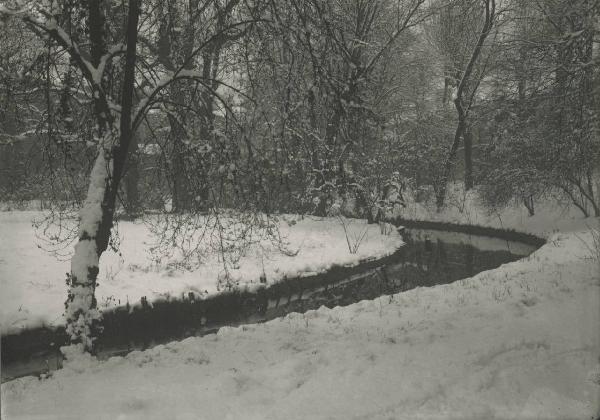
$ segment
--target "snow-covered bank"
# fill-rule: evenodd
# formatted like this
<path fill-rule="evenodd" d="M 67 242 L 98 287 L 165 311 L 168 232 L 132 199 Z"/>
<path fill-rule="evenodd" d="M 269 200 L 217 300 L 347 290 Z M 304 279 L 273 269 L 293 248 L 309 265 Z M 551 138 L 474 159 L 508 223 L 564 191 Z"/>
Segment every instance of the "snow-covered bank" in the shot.
<path fill-rule="evenodd" d="M 251 246 L 240 259 L 238 265 L 229 271 L 232 281 L 242 287 L 258 283 L 263 272 L 267 283 L 277 282 L 285 277 L 289 278 L 322 272 L 334 265 L 355 265 L 366 258 L 379 258 L 393 253 L 403 242 L 395 230 L 388 235 L 382 235 L 378 226 L 368 225 L 363 221 L 351 221 L 349 235 L 360 235 L 366 230 L 364 239 L 354 254 L 349 252 L 343 227 L 336 219 L 318 219 L 307 217 L 301 220 L 291 216 L 281 221 L 279 229 L 289 249 L 295 253 L 292 257 L 279 252 L 276 245 L 267 240 Z M 63 323 L 64 302 L 68 294 L 64 276 L 69 270 L 68 256 L 61 261 L 36 246 L 39 242 L 31 225 L 32 218 L 41 216 L 40 212 L 0 212 L 0 305 L 1 330 L 3 334 L 41 325 L 59 325 Z M 100 262 L 99 286 L 96 293 L 100 308 L 139 302 L 143 295 L 150 301 L 168 297 L 179 297 L 190 290 L 197 295 L 217 294 L 217 278 L 223 274 L 223 264 L 215 253 L 207 257 L 197 269 L 190 271 L 175 269 L 166 262 L 156 266 L 147 250 L 154 240 L 143 223 L 119 222 L 119 234 L 121 238 L 120 255 L 110 250 L 104 253 Z M 294 222 L 290 226 L 285 220 Z"/>
<path fill-rule="evenodd" d="M 418 203 L 411 200 L 407 202 L 406 207 L 400 209 L 395 215 L 412 220 L 417 220 L 447 222 L 466 225 L 473 225 L 504 229 L 511 229 L 521 232 L 532 234 L 546 238 L 559 231 L 563 232 L 581 229 L 596 223 L 594 218 L 585 219 L 579 210 L 569 205 L 557 206 L 556 202 L 550 199 L 538 202 L 535 215 L 531 217 L 523 205 L 513 205 L 497 211 L 490 211 L 483 209 L 479 202 L 476 192 L 472 191 L 465 193 L 460 185 L 453 184 L 453 193 L 447 198 L 447 206 L 439 212 L 434 203 Z"/>
<path fill-rule="evenodd" d="M 593 419 L 599 414 L 600 374 L 600 279 L 598 262 L 590 257 L 591 234 L 586 225 L 598 220 L 569 220 L 569 228 L 550 236 L 548 243 L 530 257 L 452 284 L 414 290 L 345 307 L 294 314 L 265 324 L 223 329 L 215 336 L 188 339 L 104 362 L 75 360 L 48 379 L 23 378 L 2 385 L 2 409 L 4 418 L 78 418 L 277 419 L 427 419 L 452 418 L 461 419 L 516 418 Z"/>

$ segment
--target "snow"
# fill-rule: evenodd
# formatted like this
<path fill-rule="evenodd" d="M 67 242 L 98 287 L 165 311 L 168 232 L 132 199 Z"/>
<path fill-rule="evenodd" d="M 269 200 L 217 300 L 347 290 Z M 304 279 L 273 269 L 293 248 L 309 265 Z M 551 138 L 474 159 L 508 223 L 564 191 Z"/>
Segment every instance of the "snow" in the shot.
<path fill-rule="evenodd" d="M 99 258 L 96 243 L 96 239 L 103 214 L 101 205 L 103 201 L 109 176 L 112 171 L 112 161 L 105 158 L 108 153 L 104 150 L 110 145 L 108 136 L 98 144 L 98 155 L 91 173 L 89 187 L 85 201 L 79 213 L 78 241 L 74 248 L 74 254 L 71 260 L 70 280 L 73 286 L 69 291 L 70 295 L 65 313 L 65 319 L 75 321 L 68 323 L 66 331 L 71 338 L 80 338 L 87 348 L 92 348 L 91 327 L 93 321 L 101 318 L 98 310 L 93 308 L 95 284 L 90 281 L 89 276 L 90 270 L 97 270 L 99 265 Z M 56 314 L 50 314 L 52 318 Z"/>
<path fill-rule="evenodd" d="M 43 213 L 31 211 L 0 212 L 0 296 L 1 333 L 15 332 L 26 327 L 63 324 L 64 302 L 67 295 L 65 276 L 69 269 L 68 256 L 58 260 L 36 246 L 38 242 L 31 224 L 31 219 L 43 217 Z M 257 285 L 264 270 L 268 284 L 285 278 L 290 278 L 322 272 L 334 265 L 356 265 L 360 260 L 385 256 L 395 251 L 402 243 L 399 234 L 381 235 L 377 225 L 367 226 L 364 221 L 352 223 L 351 234 L 367 229 L 367 234 L 356 255 L 349 252 L 342 226 L 334 219 L 305 218 L 290 226 L 282 218 L 280 230 L 290 250 L 299 252 L 293 257 L 280 253 L 273 244 L 264 242 L 251 247 L 240 260 L 237 268 L 230 268 L 229 273 L 233 282 L 239 282 L 241 287 Z M 150 301 L 172 297 L 178 298 L 191 290 L 198 296 L 217 293 L 217 279 L 223 276 L 223 265 L 215 255 L 206 258 L 202 265 L 191 271 L 174 268 L 169 259 L 156 264 L 147 250 L 156 242 L 144 223 L 119 222 L 120 254 L 108 249 L 101 258 L 96 295 L 100 309 L 126 303 L 137 304 L 144 295 Z M 83 241 L 79 246 L 88 246 L 90 254 L 95 252 L 93 241 Z M 77 273 L 86 267 L 72 267 Z M 94 229 L 93 223 L 85 229 Z"/>
<path fill-rule="evenodd" d="M 395 214 L 411 220 L 418 220 L 437 221 L 485 226 L 503 229 L 512 229 L 544 237 L 548 237 L 557 231 L 574 230 L 585 226 L 587 222 L 582 221 L 581 212 L 572 206 L 566 205 L 560 206 L 551 200 L 540 201 L 536 203 L 536 213 L 534 217 L 529 216 L 523 205 L 508 207 L 499 211 L 491 211 L 483 210 L 474 191 L 465 193 L 459 185 L 451 184 L 447 206 L 439 213 L 433 204 L 417 203 L 411 200 L 407 200 L 406 207 L 401 209 Z M 593 219 L 589 219 L 588 224 L 594 224 Z"/>
<path fill-rule="evenodd" d="M 221 329 L 217 335 L 186 339 L 102 362 L 78 355 L 47 379 L 23 378 L 2 384 L 2 415 L 7 418 L 41 418 L 214 419 L 432 419 L 449 418 L 472 419 L 593 419 L 599 414 L 600 378 L 600 281 L 598 261 L 591 259 L 586 244 L 593 240 L 587 225 L 598 220 L 570 220 L 569 228 L 549 235 L 549 242 L 529 257 L 451 284 L 414 290 L 344 307 L 297 313 L 263 324 Z M 542 225 L 535 217 L 530 222 Z"/>
<path fill-rule="evenodd" d="M 509 250 L 516 255 L 526 255 L 531 252 L 532 246 L 517 242 L 509 241 L 501 239 L 467 234 L 458 232 L 440 231 L 429 229 L 419 229 L 412 234 L 413 238 L 421 241 L 427 239 L 433 242 L 439 240 L 447 244 L 469 244 L 482 251 L 504 251 Z"/>

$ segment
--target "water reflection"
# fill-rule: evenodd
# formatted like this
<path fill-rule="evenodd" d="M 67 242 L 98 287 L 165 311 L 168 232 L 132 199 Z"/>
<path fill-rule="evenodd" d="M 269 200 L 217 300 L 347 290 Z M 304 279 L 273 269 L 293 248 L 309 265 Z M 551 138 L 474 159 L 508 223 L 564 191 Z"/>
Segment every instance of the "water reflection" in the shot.
<path fill-rule="evenodd" d="M 420 229 L 408 229 L 401 233 L 406 244 L 397 253 L 396 261 L 355 279 L 348 279 L 325 288 L 314 290 L 303 295 L 303 299 L 286 303 L 282 306 L 268 308 L 266 315 L 270 318 L 283 315 L 292 311 L 302 312 L 311 309 L 315 309 L 323 305 L 329 307 L 342 306 L 366 299 L 372 299 L 382 295 L 399 293 L 420 286 L 425 287 L 448 283 L 472 276 L 482 271 L 492 269 L 530 254 L 536 247 L 520 243 L 489 237 L 450 232 Z"/>

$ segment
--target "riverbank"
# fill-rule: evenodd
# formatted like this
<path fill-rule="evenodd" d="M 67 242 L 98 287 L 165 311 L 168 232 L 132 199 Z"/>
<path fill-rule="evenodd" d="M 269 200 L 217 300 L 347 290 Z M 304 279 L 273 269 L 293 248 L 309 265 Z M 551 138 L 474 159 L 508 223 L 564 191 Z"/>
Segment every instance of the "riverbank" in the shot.
<path fill-rule="evenodd" d="M 314 276 L 336 266 L 352 267 L 368 259 L 382 258 L 395 252 L 403 243 L 396 230 L 390 230 L 388 235 L 382 235 L 379 227 L 360 220 L 347 220 L 343 227 L 337 218 L 318 218 L 287 215 L 279 218 L 274 237 L 266 237 L 258 227 L 249 233 L 257 237 L 245 238 L 252 243 L 246 248 L 238 247 L 227 254 L 227 265 L 212 246 L 210 238 L 215 232 L 201 226 L 198 233 L 206 236 L 199 249 L 192 249 L 202 260 L 188 269 L 178 266 L 177 255 L 164 258 L 157 263 L 149 251 L 155 244 L 156 240 L 145 223 L 120 221 L 118 226 L 119 250 L 106 250 L 101 259 L 96 295 L 100 309 L 107 311 L 114 308 L 140 306 L 142 298 L 149 303 L 187 298 L 192 293 L 198 300 L 227 290 L 227 283 L 237 290 L 252 290 L 262 286 L 275 284 L 285 279 Z M 44 213 L 29 211 L 0 212 L 0 308 L 0 328 L 3 335 L 40 327 L 52 328 L 63 324 L 64 301 L 67 295 L 65 273 L 69 272 L 71 244 L 60 250 L 63 255 L 57 258 L 40 248 L 45 242 L 38 237 L 42 232 L 33 228 L 30 221 L 44 217 Z M 355 253 L 349 251 L 345 229 L 352 245 L 356 244 Z M 168 249 L 173 254 L 178 250 Z M 192 240 L 190 247 L 196 247 Z"/>
<path fill-rule="evenodd" d="M 600 293 L 599 262 L 593 259 L 591 226 L 597 219 L 562 221 L 562 230 L 547 235 L 548 243 L 526 258 L 448 285 L 417 289 L 344 307 L 291 315 L 264 324 L 223 329 L 215 336 L 188 339 L 102 362 L 75 357 L 48 379 L 23 378 L 2 385 L 2 412 L 4 418 L 140 418 L 323 419 L 516 418 L 592 419 L 598 415 L 600 388 Z M 553 231 L 556 227 L 548 226 L 539 231 Z M 548 223 L 531 220 L 531 225 Z"/>

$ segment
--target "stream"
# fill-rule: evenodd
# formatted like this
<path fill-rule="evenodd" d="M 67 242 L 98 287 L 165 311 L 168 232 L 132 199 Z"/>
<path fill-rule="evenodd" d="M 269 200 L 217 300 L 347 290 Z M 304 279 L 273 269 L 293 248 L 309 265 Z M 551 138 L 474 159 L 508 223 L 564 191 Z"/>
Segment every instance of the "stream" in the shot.
<path fill-rule="evenodd" d="M 157 345 L 191 336 L 201 336 L 217 332 L 220 327 L 265 322 L 293 312 L 304 312 L 322 307 L 346 306 L 359 301 L 403 292 L 416 287 L 428 287 L 452 282 L 527 256 L 539 247 L 525 242 L 437 229 L 408 228 L 401 231 L 405 245 L 389 257 L 354 268 L 338 268 L 311 278 L 295 279 L 254 292 L 234 292 L 202 301 L 190 295 L 188 300 L 167 303 L 134 311 L 119 309 L 105 315 L 103 324 L 105 328 L 97 343 L 97 357 L 102 359 L 125 354 L 133 350 L 143 350 Z M 61 367 L 62 357 L 58 347 L 67 340 L 63 330 L 40 330 L 2 338 L 2 361 L 1 378 L 2 382 L 23 376 L 48 374 Z"/>

